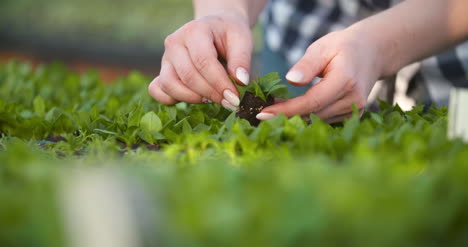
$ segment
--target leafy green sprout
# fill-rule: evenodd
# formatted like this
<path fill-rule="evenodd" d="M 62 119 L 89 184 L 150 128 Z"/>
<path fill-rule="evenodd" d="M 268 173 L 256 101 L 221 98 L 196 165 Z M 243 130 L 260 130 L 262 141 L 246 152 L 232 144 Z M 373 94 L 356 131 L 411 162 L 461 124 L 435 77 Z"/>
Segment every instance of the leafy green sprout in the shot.
<path fill-rule="evenodd" d="M 267 74 L 262 77 L 257 78 L 257 80 L 252 80 L 248 86 L 239 86 L 231 76 L 231 79 L 236 86 L 240 94 L 240 98 L 242 99 L 246 92 L 250 92 L 264 101 L 267 101 L 267 98 L 271 95 L 275 97 L 282 97 L 286 98 L 288 95 L 287 86 L 283 84 L 281 78 L 277 72 L 274 72 Z"/>

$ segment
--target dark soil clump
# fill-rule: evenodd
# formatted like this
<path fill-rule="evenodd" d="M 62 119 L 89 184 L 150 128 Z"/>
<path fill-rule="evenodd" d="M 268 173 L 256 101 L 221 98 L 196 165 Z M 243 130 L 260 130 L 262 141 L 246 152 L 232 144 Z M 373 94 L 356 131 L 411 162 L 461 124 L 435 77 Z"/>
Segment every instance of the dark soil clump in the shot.
<path fill-rule="evenodd" d="M 159 151 L 161 148 L 161 146 L 157 144 L 150 144 L 146 145 L 146 148 L 150 151 Z"/>
<path fill-rule="evenodd" d="M 274 99 L 270 94 L 267 98 L 266 102 L 261 99 L 254 94 L 250 92 L 246 92 L 241 102 L 240 103 L 240 108 L 237 113 L 237 117 L 248 120 L 252 126 L 257 126 L 259 125 L 261 121 L 256 118 L 256 115 L 260 113 L 263 109 L 269 106 L 274 104 Z"/>
<path fill-rule="evenodd" d="M 46 138 L 46 142 L 47 141 L 55 143 L 63 141 L 63 142 L 67 142 L 67 139 L 61 136 L 58 136 L 50 135 Z"/>
<path fill-rule="evenodd" d="M 146 147 L 147 150 L 152 151 L 159 151 L 161 148 L 162 147 L 158 144 L 151 144 L 144 142 L 143 143 L 137 144 L 132 144 L 131 147 L 132 150 L 135 150 L 143 146 Z"/>

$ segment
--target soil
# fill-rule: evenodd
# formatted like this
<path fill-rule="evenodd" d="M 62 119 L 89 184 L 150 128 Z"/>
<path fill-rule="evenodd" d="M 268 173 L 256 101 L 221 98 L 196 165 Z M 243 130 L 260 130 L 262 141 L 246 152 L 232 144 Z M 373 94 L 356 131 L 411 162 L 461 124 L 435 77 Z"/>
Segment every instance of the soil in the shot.
<path fill-rule="evenodd" d="M 132 144 L 131 147 L 132 150 L 135 150 L 142 146 L 145 146 L 147 150 L 152 151 L 159 151 L 161 148 L 162 147 L 158 144 L 151 144 L 144 142 L 143 142 L 139 144 Z"/>
<path fill-rule="evenodd" d="M 55 143 L 63 141 L 63 142 L 67 142 L 67 139 L 61 136 L 58 136 L 50 135 L 44 140 Z"/>
<path fill-rule="evenodd" d="M 131 150 L 135 151 L 139 148 L 144 146 L 149 151 L 160 151 L 161 149 L 161 145 L 157 144 L 149 144 L 145 142 L 143 142 L 139 144 L 131 144 L 130 146 Z M 119 154 L 122 156 L 128 153 L 128 150 L 126 149 L 124 149 L 119 152 Z M 124 143 L 120 142 L 118 142 L 122 144 Z M 125 144 L 124 144 L 125 146 L 127 145 Z"/>
<path fill-rule="evenodd" d="M 162 147 L 158 144 L 147 144 L 146 147 L 149 151 L 159 151 L 161 148 Z"/>
<path fill-rule="evenodd" d="M 237 111 L 237 116 L 240 118 L 245 119 L 250 122 L 251 126 L 257 126 L 259 125 L 261 121 L 256 118 L 256 115 L 260 113 L 266 107 L 274 104 L 274 99 L 270 94 L 267 98 L 266 102 L 261 99 L 254 94 L 250 92 L 246 92 L 241 102 L 240 103 L 240 107 L 238 113 Z"/>

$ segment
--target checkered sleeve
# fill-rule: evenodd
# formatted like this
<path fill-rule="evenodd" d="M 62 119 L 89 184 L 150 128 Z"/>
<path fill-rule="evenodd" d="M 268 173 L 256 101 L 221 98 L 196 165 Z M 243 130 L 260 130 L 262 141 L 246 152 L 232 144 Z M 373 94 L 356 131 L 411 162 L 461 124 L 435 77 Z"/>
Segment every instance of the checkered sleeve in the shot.
<path fill-rule="evenodd" d="M 303 55 L 310 44 L 330 32 L 343 29 L 352 24 L 368 16 L 397 4 L 400 0 L 270 0 L 264 16 L 265 42 L 269 49 L 280 54 L 290 66 L 296 63 Z M 431 95 L 436 101 L 440 98 L 447 100 L 448 95 L 447 91 L 452 87 L 468 87 L 468 42 L 450 50 L 427 59 L 421 62 L 421 69 L 420 73 L 429 90 Z"/>
<path fill-rule="evenodd" d="M 309 45 L 314 41 L 332 31 L 341 29 L 352 23 L 355 19 L 346 17 L 352 15 L 348 15 L 341 10 L 340 6 L 332 1 L 310 1 L 298 0 L 294 1 L 282 0 L 271 0 L 266 15 L 266 30 L 265 34 L 266 42 L 270 49 L 281 53 L 285 58 L 289 64 L 293 64 L 300 59 Z"/>

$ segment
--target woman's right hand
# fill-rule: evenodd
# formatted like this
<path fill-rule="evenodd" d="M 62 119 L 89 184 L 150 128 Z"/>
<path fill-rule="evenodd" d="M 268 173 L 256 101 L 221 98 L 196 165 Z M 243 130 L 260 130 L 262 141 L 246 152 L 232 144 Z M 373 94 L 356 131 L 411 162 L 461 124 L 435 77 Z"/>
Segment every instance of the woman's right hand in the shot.
<path fill-rule="evenodd" d="M 249 82 L 249 73 L 251 57 L 253 46 L 253 40 L 247 16 L 231 11 L 202 17 L 186 24 L 165 39 L 165 50 L 162 60 L 160 74 L 149 84 L 149 92 L 152 97 L 163 104 L 170 105 L 179 102 L 184 102 L 196 104 L 205 103 L 210 100 L 234 111 L 239 104 L 239 95 L 235 86 L 229 78 L 228 73 L 236 79 L 239 84 L 246 86 Z M 227 62 L 227 71 L 219 60 L 220 57 Z"/>

